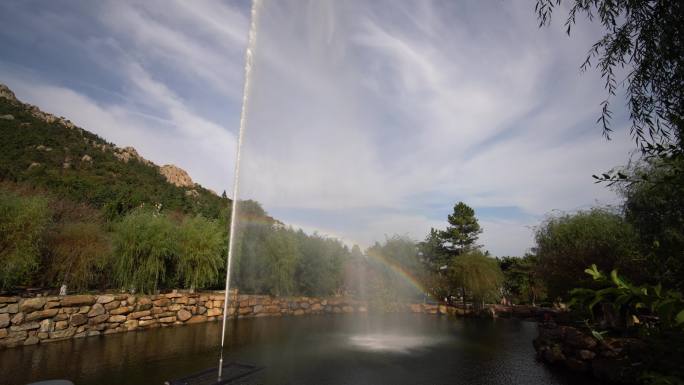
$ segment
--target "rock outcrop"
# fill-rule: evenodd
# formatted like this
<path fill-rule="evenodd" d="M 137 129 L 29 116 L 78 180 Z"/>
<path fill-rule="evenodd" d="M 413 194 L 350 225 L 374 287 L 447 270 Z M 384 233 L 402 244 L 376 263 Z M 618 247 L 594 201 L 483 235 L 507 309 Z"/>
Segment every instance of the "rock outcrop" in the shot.
<path fill-rule="evenodd" d="M 11 89 L 5 85 L 0 83 L 0 96 L 1 98 L 5 98 L 14 101 L 18 101 L 15 95 Z"/>
<path fill-rule="evenodd" d="M 52 114 L 44 112 L 36 106 L 26 103 L 19 101 L 11 89 L 5 85 L 0 83 L 0 97 L 3 98 L 8 99 L 14 102 L 22 105 L 29 109 L 32 115 L 36 118 L 44 121 L 48 123 L 57 123 L 71 129 L 80 129 L 75 126 L 71 121 L 63 117 L 58 117 Z"/>
<path fill-rule="evenodd" d="M 186 171 L 173 165 L 166 164 L 160 167 L 159 171 L 166 179 L 170 183 L 180 187 L 193 188 L 195 184 L 189 175 Z"/>
<path fill-rule="evenodd" d="M 153 163 L 139 155 L 135 148 L 129 146 L 123 148 L 115 147 L 113 148 L 114 154 L 117 158 L 127 164 L 130 160 L 136 160 L 142 163 L 150 165 L 154 165 Z"/>
<path fill-rule="evenodd" d="M 539 335 L 533 342 L 539 359 L 547 363 L 559 366 L 563 366 L 572 371 L 590 374 L 597 378 L 611 383 L 630 384 L 635 383 L 639 377 L 648 355 L 647 345 L 641 340 L 634 338 L 616 338 L 606 337 L 599 341 L 588 332 L 572 326 L 559 325 L 550 322 L 539 324 Z"/>

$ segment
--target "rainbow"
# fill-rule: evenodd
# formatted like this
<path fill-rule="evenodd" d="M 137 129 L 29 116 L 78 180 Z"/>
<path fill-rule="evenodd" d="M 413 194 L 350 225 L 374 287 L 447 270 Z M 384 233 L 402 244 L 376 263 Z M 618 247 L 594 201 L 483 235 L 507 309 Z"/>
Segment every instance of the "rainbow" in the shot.
<path fill-rule="evenodd" d="M 403 278 L 402 279 L 421 293 L 424 293 L 429 295 L 429 291 L 413 273 L 403 267 L 392 260 L 378 253 L 368 253 L 367 256 L 387 267 L 399 277 Z"/>

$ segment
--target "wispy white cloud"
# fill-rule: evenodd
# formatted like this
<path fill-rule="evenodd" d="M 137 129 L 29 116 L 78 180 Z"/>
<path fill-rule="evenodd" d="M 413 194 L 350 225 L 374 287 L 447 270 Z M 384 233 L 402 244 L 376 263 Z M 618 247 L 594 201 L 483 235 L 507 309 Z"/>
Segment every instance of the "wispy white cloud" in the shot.
<path fill-rule="evenodd" d="M 538 30 L 532 3 L 308 1 L 277 1 L 263 3 L 244 151 L 241 196 L 260 200 L 269 212 L 285 222 L 365 244 L 396 232 L 421 240 L 430 227 L 442 227 L 454 202 L 461 200 L 484 211 L 482 243 L 495 254 L 519 254 L 532 245 L 532 228 L 549 210 L 569 210 L 616 201 L 614 193 L 593 183 L 590 176 L 625 161 L 630 144 L 626 135 L 615 134 L 614 141 L 606 144 L 594 122 L 604 91 L 595 74 L 578 74 L 582 58 L 599 31 L 585 24 L 568 40 L 560 27 Z M 64 116 L 120 145 L 132 145 L 156 163 L 174 163 L 188 170 L 195 180 L 220 192 L 231 184 L 248 21 L 248 3 L 180 0 L 139 3 L 115 1 L 63 8 L 44 6 L 34 13 L 35 3 L 3 4 L 0 20 L 15 27 L 0 31 L 0 40 L 9 43 L 8 55 L 0 61 L 0 78 L 27 100 Z M 17 47 L 50 38 L 51 47 L 36 45 L 29 55 Z M 52 52 L 61 48 L 72 60 L 57 60 Z"/>
<path fill-rule="evenodd" d="M 462 200 L 476 207 L 517 207 L 524 215 L 516 219 L 490 218 L 483 221 L 485 246 L 496 254 L 519 254 L 532 245 L 532 226 L 552 209 L 571 210 L 617 199 L 610 190 L 592 184 L 591 175 L 620 163 L 627 156 L 628 137 L 618 135 L 612 143 L 605 143 L 593 121 L 604 90 L 591 73 L 580 78 L 577 68 L 584 50 L 597 35 L 590 27 L 570 41 L 560 30 L 539 31 L 531 8 L 523 11 L 511 4 L 498 5 L 496 10 L 483 6 L 436 3 L 396 3 L 329 2 L 295 3 L 265 4 L 259 39 L 254 85 L 245 161 L 244 194 L 256 197 L 277 212 L 290 213 L 294 209 L 321 210 L 348 209 L 348 216 L 360 216 L 358 208 L 388 209 L 341 231 L 364 242 L 395 231 L 421 239 L 431 226 L 446 226 L 422 209 L 428 202 L 419 199 L 437 195 L 443 202 L 445 218 L 454 202 Z M 310 226 L 330 227 L 329 223 L 312 216 Z"/>

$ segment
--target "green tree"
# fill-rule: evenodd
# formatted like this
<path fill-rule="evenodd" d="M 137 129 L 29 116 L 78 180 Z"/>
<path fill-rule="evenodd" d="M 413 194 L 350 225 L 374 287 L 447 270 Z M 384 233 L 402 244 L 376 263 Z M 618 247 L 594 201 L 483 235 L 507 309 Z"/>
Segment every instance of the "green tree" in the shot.
<path fill-rule="evenodd" d="M 624 171 L 634 183 L 625 184 L 622 189 L 625 199 L 624 207 L 626 219 L 634 228 L 639 235 L 641 252 L 647 259 L 648 263 L 647 267 L 651 278 L 650 282 L 660 282 L 667 287 L 684 290 L 684 174 L 671 167 L 671 162 L 664 162 L 659 159 L 653 159 L 648 162 L 643 162 L 628 171 Z"/>
<path fill-rule="evenodd" d="M 139 209 L 126 215 L 123 220 L 114 226 L 114 237 L 113 241 L 114 249 L 113 271 L 116 282 L 125 289 L 133 289 L 143 292 L 154 292 L 165 283 L 166 275 L 176 257 L 178 252 L 176 227 L 170 219 L 164 215 L 147 210 Z"/>
<path fill-rule="evenodd" d="M 462 202 L 458 202 L 453 209 L 453 213 L 447 216 L 449 225 L 441 234 L 443 245 L 449 252 L 456 255 L 478 248 L 477 242 L 479 235 L 482 231 L 473 209 Z"/>
<path fill-rule="evenodd" d="M 499 259 L 499 265 L 504 275 L 504 279 L 502 287 L 504 296 L 508 299 L 516 303 L 530 303 L 534 306 L 540 300 L 544 299 L 546 289 L 538 275 L 537 268 L 538 261 L 536 255 L 531 254 L 527 254 L 523 257 L 503 257 Z"/>
<path fill-rule="evenodd" d="M 405 236 L 394 235 L 391 237 L 387 237 L 382 244 L 377 242 L 366 250 L 366 254 L 371 257 L 373 262 L 370 266 L 374 271 L 374 275 L 371 289 L 374 291 L 373 295 L 378 303 L 390 304 L 402 300 L 414 300 L 422 297 L 424 293 L 416 288 L 415 283 L 424 281 L 425 269 L 419 258 L 416 242 Z"/>
<path fill-rule="evenodd" d="M 185 287 L 193 289 L 206 287 L 216 284 L 219 279 L 219 273 L 224 263 L 226 236 L 218 221 L 207 219 L 201 216 L 197 216 L 184 219 L 179 228 L 178 235 L 178 247 L 176 263 L 176 272 L 178 281 Z"/>
<path fill-rule="evenodd" d="M 267 285 L 264 289 L 268 293 L 276 296 L 289 295 L 294 293 L 296 287 L 294 280 L 299 254 L 295 237 L 294 232 L 290 229 L 278 227 L 274 227 L 265 240 L 265 253 L 266 260 L 265 273 L 264 277 L 266 281 Z"/>
<path fill-rule="evenodd" d="M 265 284 L 261 278 L 266 267 L 265 254 L 265 241 L 271 230 L 271 225 L 256 222 L 240 221 L 237 225 L 235 236 L 233 271 L 234 282 L 240 290 L 249 293 L 258 293 L 263 292 L 262 288 Z"/>
<path fill-rule="evenodd" d="M 461 255 L 453 261 L 449 268 L 449 277 L 454 285 L 460 288 L 460 293 L 465 308 L 466 298 L 470 297 L 474 303 L 479 305 L 489 301 L 495 301 L 500 295 L 500 291 L 503 281 L 503 275 L 496 259 L 485 256 L 480 250 L 471 250 Z"/>
<path fill-rule="evenodd" d="M 26 284 L 30 283 L 32 273 L 39 267 L 39 259 L 46 230 L 50 221 L 50 217 L 47 200 L 40 197 L 23 197 L 13 194 L 0 191 L 0 288 L 10 288 L 16 285 Z"/>
<path fill-rule="evenodd" d="M 298 288 L 295 282 L 295 275 L 301 255 L 297 241 L 297 235 L 292 229 L 279 225 L 265 223 L 243 222 L 238 229 L 235 267 L 236 283 L 241 290 L 252 293 L 267 293 L 280 296 L 294 294 Z"/>
<path fill-rule="evenodd" d="M 682 144 L 684 129 L 684 56 L 682 52 L 682 40 L 684 36 L 684 4 L 680 1 L 569 0 L 570 8 L 565 24 L 569 35 L 578 15 L 584 15 L 591 21 L 598 21 L 604 27 L 604 35 L 590 49 L 582 68 L 596 67 L 605 81 L 608 96 L 602 104 L 601 120 L 605 135 L 610 134 L 610 100 L 616 93 L 619 82 L 627 87 L 626 98 L 632 124 L 631 132 L 640 148 L 646 153 L 660 155 L 664 153 L 682 155 Z M 549 24 L 555 7 L 561 4 L 562 0 L 538 0 L 535 9 L 541 26 Z M 622 68 L 626 68 L 624 80 L 618 78 L 622 75 Z"/>
<path fill-rule="evenodd" d="M 539 275 L 547 288 L 550 297 L 567 299 L 571 289 L 579 286 L 590 287 L 592 283 L 584 272 L 585 267 L 595 262 L 603 270 L 619 269 L 631 278 L 639 278 L 643 271 L 643 264 L 638 252 L 637 236 L 632 227 L 619 215 L 604 209 L 597 208 L 587 211 L 580 211 L 574 214 L 567 214 L 548 218 L 536 231 L 536 253 L 539 263 Z"/>
<path fill-rule="evenodd" d="M 363 256 L 363 252 L 362 252 L 360 247 L 358 244 L 354 244 L 351 250 L 351 257 L 354 258 L 362 258 Z"/>
<path fill-rule="evenodd" d="M 444 230 L 431 229 L 424 241 L 418 243 L 418 248 L 421 259 L 428 272 L 423 277 L 423 282 L 426 287 L 430 288 L 431 294 L 437 298 L 444 299 L 450 302 L 452 297 L 458 295 L 463 287 L 457 286 L 447 270 L 461 255 L 480 248 L 476 243 L 482 230 L 472 208 L 461 201 L 454 205 L 453 211 L 447 218 L 449 226 Z"/>
<path fill-rule="evenodd" d="M 297 291 L 307 295 L 328 295 L 333 294 L 343 286 L 343 266 L 349 255 L 348 249 L 338 240 L 314 234 L 310 236 L 300 230 L 296 234 L 299 255 L 296 272 Z"/>
<path fill-rule="evenodd" d="M 450 259 L 450 255 L 444 244 L 441 231 L 431 228 L 424 241 L 418 243 L 418 247 L 422 260 L 431 271 L 439 271 L 440 268 L 447 265 Z"/>

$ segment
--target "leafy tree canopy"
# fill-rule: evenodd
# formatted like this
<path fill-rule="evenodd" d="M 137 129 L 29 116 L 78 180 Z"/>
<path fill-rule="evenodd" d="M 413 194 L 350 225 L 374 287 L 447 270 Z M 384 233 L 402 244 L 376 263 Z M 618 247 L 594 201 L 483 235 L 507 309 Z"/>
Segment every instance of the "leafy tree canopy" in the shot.
<path fill-rule="evenodd" d="M 470 297 L 477 302 L 494 301 L 500 296 L 500 289 L 503 282 L 503 275 L 496 259 L 487 256 L 479 250 L 472 250 L 457 257 L 449 267 L 449 274 L 454 284 L 461 288 L 461 295 L 465 301 L 465 297 Z"/>
<path fill-rule="evenodd" d="M 602 270 L 618 269 L 631 278 L 640 278 L 643 273 L 643 261 L 639 258 L 637 236 L 632 226 L 619 215 L 604 209 L 593 209 L 588 211 L 581 211 L 574 214 L 567 214 L 548 218 L 536 231 L 536 238 L 539 275 L 548 289 L 550 298 L 567 298 L 570 290 L 578 286 L 591 286 L 592 282 L 584 272 L 585 267 L 595 262 Z"/>

